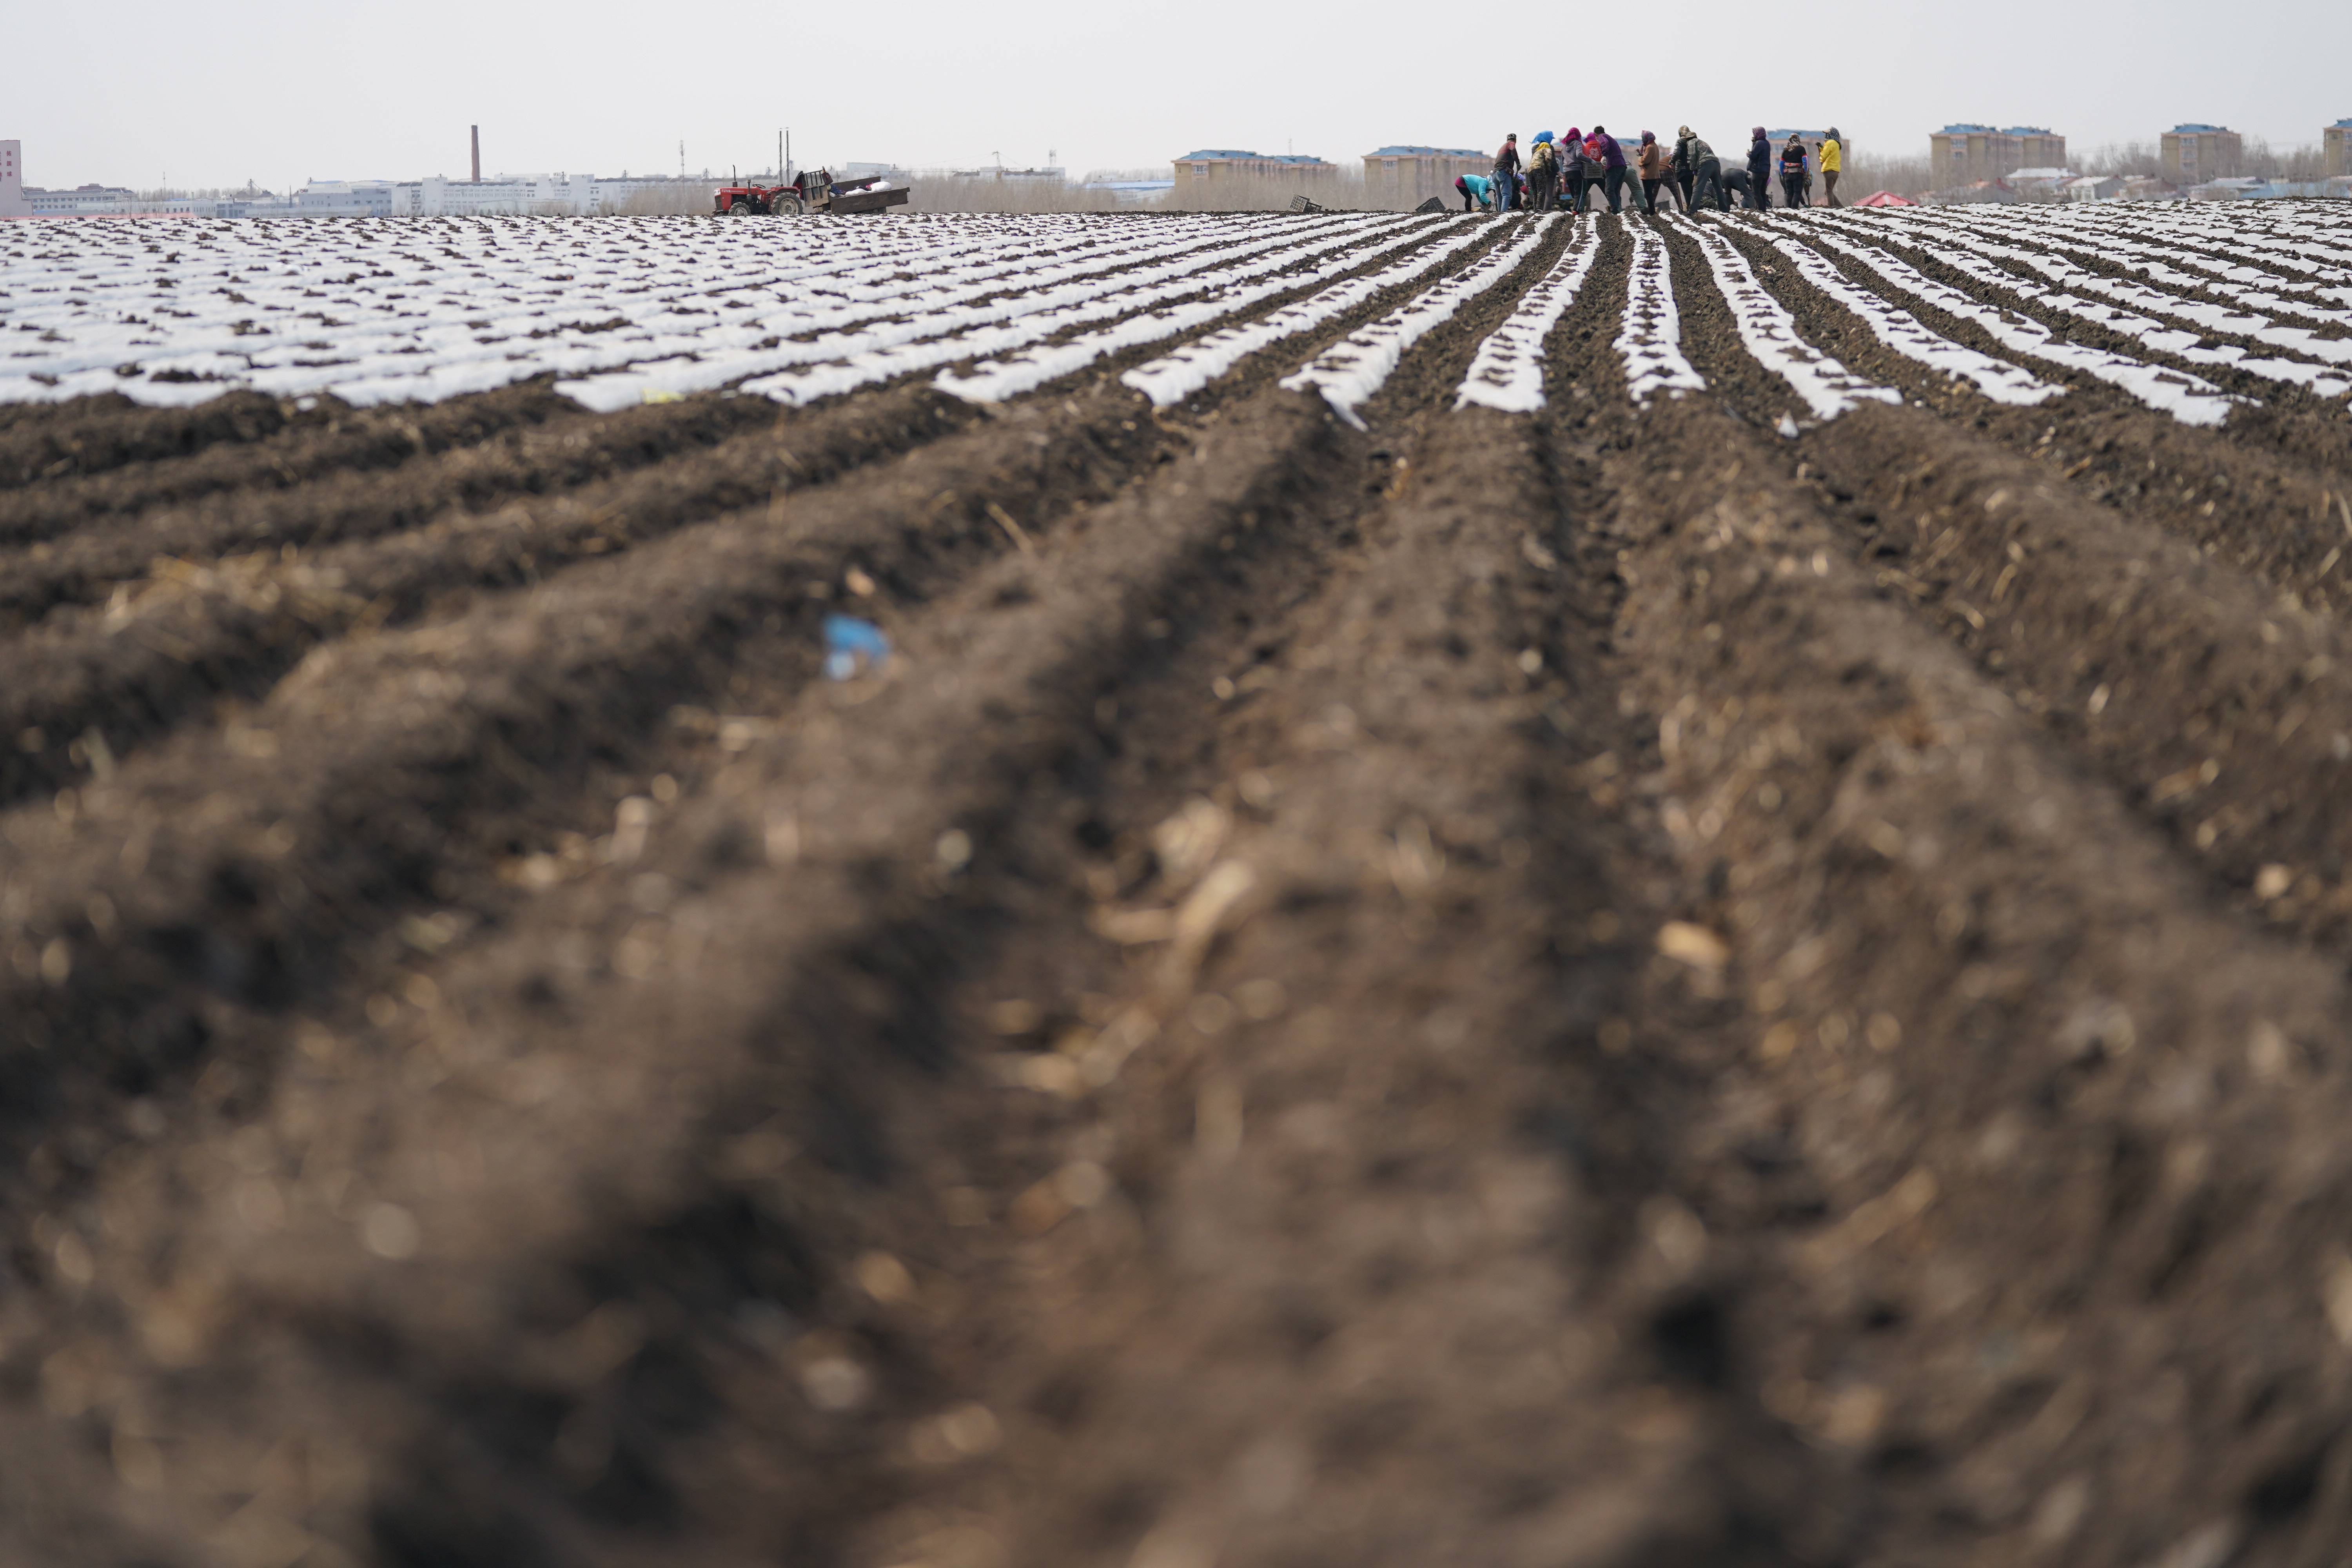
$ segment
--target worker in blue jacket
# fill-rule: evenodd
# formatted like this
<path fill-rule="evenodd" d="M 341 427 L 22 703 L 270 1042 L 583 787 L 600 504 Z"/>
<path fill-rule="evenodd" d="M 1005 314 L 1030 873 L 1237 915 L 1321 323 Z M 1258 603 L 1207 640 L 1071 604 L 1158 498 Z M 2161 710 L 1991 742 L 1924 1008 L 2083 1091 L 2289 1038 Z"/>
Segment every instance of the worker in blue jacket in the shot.
<path fill-rule="evenodd" d="M 1454 184 L 1463 200 L 1465 212 L 1489 209 L 1492 204 L 1492 184 L 1489 176 L 1465 174 L 1456 177 Z"/>

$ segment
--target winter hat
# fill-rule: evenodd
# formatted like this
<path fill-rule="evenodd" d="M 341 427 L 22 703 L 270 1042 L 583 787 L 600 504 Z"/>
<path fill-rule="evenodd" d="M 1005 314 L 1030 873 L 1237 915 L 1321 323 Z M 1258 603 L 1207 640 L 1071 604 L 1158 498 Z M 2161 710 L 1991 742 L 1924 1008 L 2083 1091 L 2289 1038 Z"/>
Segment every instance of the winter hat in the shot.
<path fill-rule="evenodd" d="M 1679 138 L 1689 138 L 1693 133 L 1690 127 L 1686 124 L 1679 127 L 1677 132 Z"/>
<path fill-rule="evenodd" d="M 1834 127 L 1830 128 L 1827 133 L 1828 138 L 1832 140 L 1842 140 L 1842 135 L 1838 129 Z"/>
<path fill-rule="evenodd" d="M 1506 142 L 1516 142 L 1517 138 L 1515 132 L 1507 133 Z"/>
<path fill-rule="evenodd" d="M 1569 144 L 1580 144 L 1583 139 L 1583 133 L 1580 129 L 1571 127 L 1562 140 Z"/>
<path fill-rule="evenodd" d="M 1534 142 L 1538 144 L 1551 142 L 1554 139 L 1553 133 L 1548 130 L 1538 133 L 1535 137 Z"/>
<path fill-rule="evenodd" d="M 1762 141 L 1767 140 L 1767 132 L 1764 127 L 1759 126 L 1751 129 L 1751 141 Z"/>
<path fill-rule="evenodd" d="M 1605 134 L 1605 128 L 1599 124 L 1591 129 L 1591 135 L 1596 137 Z"/>
<path fill-rule="evenodd" d="M 1654 133 L 1644 129 L 1641 133 L 1641 144 L 1645 146 L 1653 144 L 1655 140 Z"/>

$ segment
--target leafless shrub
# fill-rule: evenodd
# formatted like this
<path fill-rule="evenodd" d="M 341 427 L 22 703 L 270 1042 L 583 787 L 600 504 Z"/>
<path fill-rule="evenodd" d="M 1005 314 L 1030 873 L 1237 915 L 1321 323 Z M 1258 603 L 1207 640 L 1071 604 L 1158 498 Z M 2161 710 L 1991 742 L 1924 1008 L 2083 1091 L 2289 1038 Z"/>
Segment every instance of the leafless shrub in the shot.
<path fill-rule="evenodd" d="M 2163 172 L 2157 142 L 2129 142 L 2104 145 L 2074 160 L 2074 165 L 2087 175 L 2130 177 L 2160 175 Z"/>
<path fill-rule="evenodd" d="M 918 172 L 907 181 L 911 195 L 905 210 L 922 212 L 987 213 L 1076 212 L 1125 210 L 1113 192 L 1089 189 L 1060 179 L 1029 176 L 962 175 Z"/>
<path fill-rule="evenodd" d="M 1300 195 L 1328 208 L 1356 210 L 1368 205 L 1363 180 L 1349 173 L 1316 177 L 1287 175 L 1222 175 L 1205 180 L 1179 180 L 1171 190 L 1122 199 L 1118 193 L 1088 187 L 1113 180 L 1167 178 L 1163 170 L 1096 172 L 1082 184 L 1035 178 L 915 174 L 910 177 L 908 210 L 940 212 L 1226 211 L 1286 209 Z"/>
<path fill-rule="evenodd" d="M 1895 157 L 1874 155 L 1850 163 L 1841 177 L 1841 199 L 1851 201 L 1880 190 L 1916 198 L 1934 188 L 1930 159 L 1924 157 Z"/>
<path fill-rule="evenodd" d="M 717 181 L 679 180 L 638 186 L 616 209 L 622 216 L 660 216 L 688 214 L 707 214 L 713 211 Z"/>
<path fill-rule="evenodd" d="M 1340 210 L 1363 210 L 1369 205 L 1363 180 L 1359 173 L 1344 171 L 1337 174 L 1315 176 L 1233 174 L 1200 179 L 1179 179 L 1165 203 L 1169 210 L 1197 211 L 1277 210 L 1286 208 L 1296 196 L 1304 195 L 1319 205 Z"/>

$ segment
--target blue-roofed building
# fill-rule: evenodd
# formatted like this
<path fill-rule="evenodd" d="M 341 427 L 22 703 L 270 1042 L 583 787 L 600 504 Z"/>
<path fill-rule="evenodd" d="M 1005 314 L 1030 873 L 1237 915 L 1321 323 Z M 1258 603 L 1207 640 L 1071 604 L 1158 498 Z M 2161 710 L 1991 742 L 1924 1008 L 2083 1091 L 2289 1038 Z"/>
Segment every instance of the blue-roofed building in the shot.
<path fill-rule="evenodd" d="M 2323 147 L 2325 174 L 2330 178 L 2352 175 L 2352 117 L 2339 121 L 2323 129 Z"/>
<path fill-rule="evenodd" d="M 2242 146 L 2240 133 L 2223 127 L 2200 122 L 2184 122 L 2161 134 L 2159 142 L 2159 163 L 2165 175 L 2185 188 L 2221 178 L 2237 177 L 2242 174 Z"/>
<path fill-rule="evenodd" d="M 1413 144 L 1384 145 L 1363 157 L 1367 205 L 1406 211 L 1432 196 L 1452 201 L 1455 178 L 1465 174 L 1486 174 L 1495 162 L 1492 150 L 1439 147 Z"/>
<path fill-rule="evenodd" d="M 1175 184 L 1179 191 L 1202 182 L 1234 179 L 1246 176 L 1318 179 L 1337 175 L 1338 166 L 1311 154 L 1262 154 L 1253 151 L 1234 149 L 1198 149 L 1173 161 Z"/>

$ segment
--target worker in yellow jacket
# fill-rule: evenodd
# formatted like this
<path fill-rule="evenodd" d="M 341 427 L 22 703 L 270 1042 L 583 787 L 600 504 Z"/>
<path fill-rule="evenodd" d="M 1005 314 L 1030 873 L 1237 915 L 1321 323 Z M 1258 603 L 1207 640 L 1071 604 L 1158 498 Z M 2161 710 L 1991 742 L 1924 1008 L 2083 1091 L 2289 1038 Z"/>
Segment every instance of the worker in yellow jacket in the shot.
<path fill-rule="evenodd" d="M 1819 168 L 1823 177 L 1826 205 L 1832 207 L 1843 205 L 1835 194 L 1842 165 L 1842 147 L 1839 130 L 1832 126 L 1821 145 L 1819 152 Z"/>

